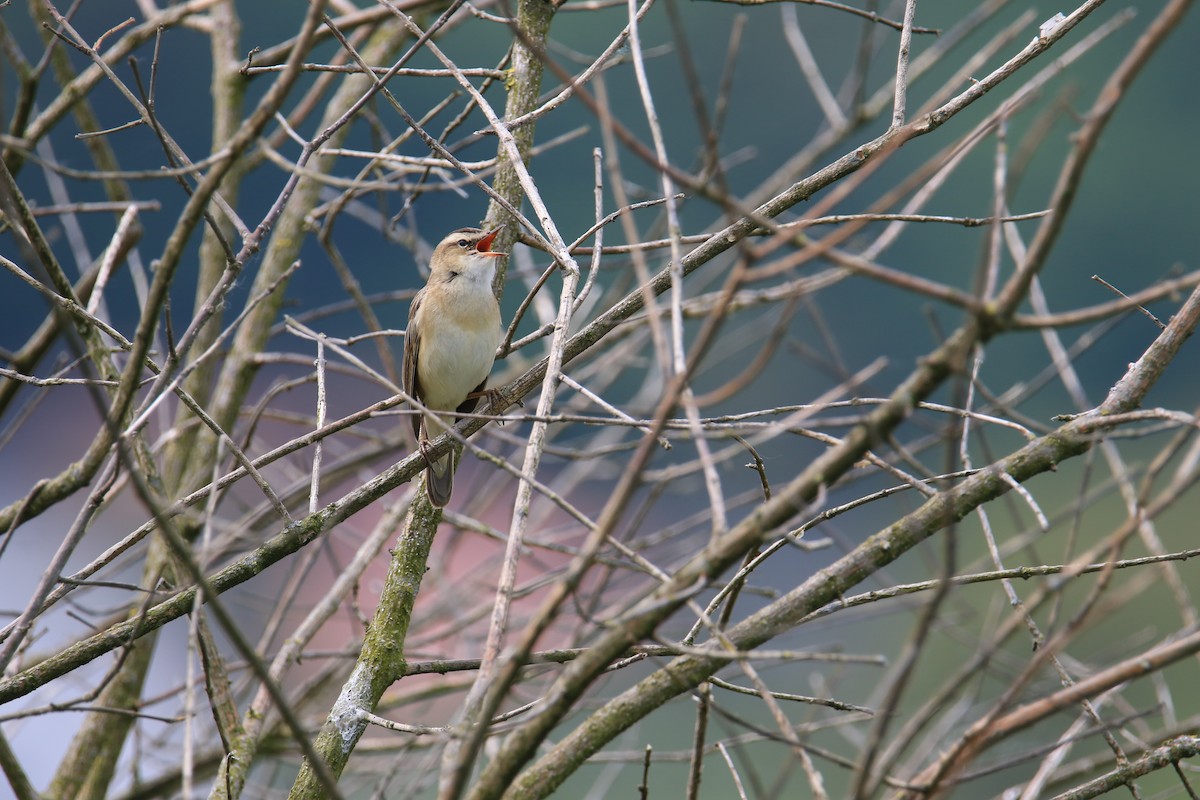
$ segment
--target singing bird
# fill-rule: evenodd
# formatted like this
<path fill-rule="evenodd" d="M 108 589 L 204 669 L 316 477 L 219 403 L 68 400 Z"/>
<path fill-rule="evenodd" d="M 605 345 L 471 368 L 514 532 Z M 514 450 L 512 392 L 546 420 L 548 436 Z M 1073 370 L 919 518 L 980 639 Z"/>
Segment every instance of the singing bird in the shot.
<path fill-rule="evenodd" d="M 431 412 L 473 412 L 485 388 L 502 335 L 499 306 L 492 287 L 497 261 L 506 254 L 490 250 L 498 230 L 488 232 L 475 228 L 461 228 L 445 236 L 433 252 L 427 284 L 412 300 L 406 333 L 403 366 L 403 387 L 410 396 L 416 398 Z M 443 508 L 450 498 L 455 470 L 452 452 L 434 461 L 426 455 L 426 490 L 433 505 Z M 433 414 L 413 415 L 413 428 L 423 454 L 429 439 L 441 433 L 443 429 L 432 422 Z M 437 414 L 446 425 L 454 424 L 453 413 Z"/>

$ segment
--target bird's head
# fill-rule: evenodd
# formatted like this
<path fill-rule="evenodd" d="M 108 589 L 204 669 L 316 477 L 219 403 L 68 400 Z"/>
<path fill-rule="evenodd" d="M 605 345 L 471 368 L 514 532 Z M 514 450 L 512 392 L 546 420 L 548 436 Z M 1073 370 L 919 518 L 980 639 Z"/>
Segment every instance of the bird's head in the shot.
<path fill-rule="evenodd" d="M 462 228 L 452 232 L 443 238 L 434 251 L 431 260 L 431 271 L 435 273 L 442 272 L 457 274 L 485 271 L 490 272 L 495 264 L 494 259 L 507 254 L 490 249 L 500 229 L 488 232 L 477 228 Z"/>

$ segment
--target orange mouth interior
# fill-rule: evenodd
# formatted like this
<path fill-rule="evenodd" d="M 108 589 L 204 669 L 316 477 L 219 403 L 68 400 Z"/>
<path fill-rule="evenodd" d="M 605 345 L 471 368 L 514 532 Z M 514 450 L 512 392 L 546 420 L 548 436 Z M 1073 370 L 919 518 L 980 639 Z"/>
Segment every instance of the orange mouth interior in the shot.
<path fill-rule="evenodd" d="M 478 242 L 476 246 L 477 251 L 483 253 L 490 253 L 492 243 L 498 234 L 500 229 L 495 229 Z"/>

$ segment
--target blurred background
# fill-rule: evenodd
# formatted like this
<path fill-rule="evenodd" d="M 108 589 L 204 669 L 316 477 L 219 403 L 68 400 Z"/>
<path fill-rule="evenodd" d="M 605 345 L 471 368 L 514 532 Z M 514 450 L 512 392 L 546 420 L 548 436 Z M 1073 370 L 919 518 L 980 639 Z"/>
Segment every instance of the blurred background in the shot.
<path fill-rule="evenodd" d="M 796 3 L 674 2 L 683 38 L 660 2 L 640 22 L 640 46 L 671 163 L 697 174 L 707 155 L 680 56 L 688 52 L 719 128 L 723 178 L 733 196 L 758 203 L 886 131 L 892 105 L 835 135 L 797 61 L 806 48 L 844 110 L 857 98 L 890 97 L 899 32 L 832 9 Z M 1099 305 L 1115 298 L 1094 276 L 1129 294 L 1197 269 L 1200 106 L 1195 100 L 1200 20 L 1193 11 L 1140 73 L 1104 132 L 1040 282 L 1051 313 Z M 961 309 L 861 276 L 839 280 L 789 306 L 769 304 L 734 311 L 693 384 L 697 396 L 721 391 L 772 341 L 771 359 L 739 391 L 703 406 L 706 419 L 813 402 L 831 392 L 840 399 L 883 397 L 964 318 Z M 861 214 L 931 163 L 945 164 L 974 127 L 1081 40 L 1098 38 L 971 148 L 914 213 L 982 218 L 993 215 L 996 152 L 1008 157 L 1007 214 L 1044 212 L 1082 116 L 1163 3 L 1108 2 L 1052 50 L 930 135 L 913 139 L 821 214 Z M 386 330 L 404 328 L 410 295 L 423 285 L 429 248 L 448 230 L 482 221 L 488 198 L 447 170 L 434 169 L 419 192 L 397 186 L 356 196 L 338 215 L 314 219 L 282 310 L 329 337 L 354 337 L 368 330 L 340 277 L 317 233 L 322 224 Z M 788 659 L 763 668 L 772 687 L 871 707 L 911 629 L 920 602 L 902 600 L 829 615 L 771 642 L 770 647 L 863 657 L 828 670 Z M 593 225 L 594 148 L 617 157 L 628 203 L 662 197 L 658 174 L 626 146 L 612 147 L 593 111 L 574 99 L 539 120 L 530 174 L 568 243 Z M 0 505 L 14 503 L 82 455 L 101 418 L 88 388 L 24 386 L 0 418 Z M 1127 513 L 1106 466 L 1089 456 L 1029 485 L 1055 528 L 1042 543 L 1030 510 L 1011 506 L 998 522 L 1014 565 L 1065 561 L 1061 541 L 1096 542 Z M 428 583 L 441 589 L 421 602 L 434 624 L 410 643 L 413 658 L 467 657 L 479 649 L 479 621 L 455 616 L 453 587 L 476 603 L 489 603 L 503 542 L 444 526 Z M 962 91 L 1024 47 L 1058 9 L 1014 0 L 979 5 L 982 21 L 911 83 L 910 113 Z M 887 223 L 874 221 L 838 246 L 896 270 L 974 293 L 990 243 L 987 225 L 909 224 L 886 246 L 878 244 Z M 709 519 L 689 519 L 708 503 L 693 444 L 685 440 L 650 464 L 661 484 L 644 492 L 624 532 L 659 563 L 672 564 L 704 545 Z M 631 796 L 641 776 L 640 753 L 648 743 L 663 754 L 651 773 L 650 796 L 674 796 L 684 777 L 694 709 L 682 700 L 617 739 L 617 756 L 586 765 L 562 791 L 563 796 Z M 212 149 L 211 49 L 205 32 L 178 25 L 161 34 L 154 101 L 159 121 L 194 161 Z M 988 349 L 979 377 L 999 409 L 1037 433 L 1078 408 L 1053 372 L 1040 333 L 1026 329 Z M 134 180 L 144 235 L 105 289 L 100 314 L 121 332 L 136 328 L 146 285 L 187 197 L 177 183 Z M 827 547 L 770 560 L 738 603 L 739 616 L 764 605 L 918 504 L 911 491 L 838 517 L 814 531 Z M 958 588 L 897 714 L 897 723 L 970 654 L 1009 609 L 995 584 Z M 1146 316 L 1134 312 L 1059 329 L 1092 406 L 1159 332 Z M 107 199 L 102 182 L 69 171 L 96 169 L 69 116 L 39 141 L 16 178 L 28 201 L 42 207 Z M 1104 621 L 1078 640 L 1079 659 L 1109 665 L 1182 625 L 1162 584 L 1120 594 Z M 82 494 L 19 526 L 0 552 L 0 611 L 16 616 L 78 511 Z M 629 20 L 625 4 L 566 2 L 555 15 L 549 56 L 573 74 L 592 62 Z M 578 368 L 604 382 L 606 399 L 639 418 L 651 414 L 662 379 L 646 339 L 639 347 Z M 36 787 L 46 787 L 82 714 L 54 713 L 5 722 L 5 733 Z M 83 213 L 39 218 L 70 277 L 80 276 L 111 239 L 119 213 Z M 42 618 L 31 652 L 52 652 L 126 606 L 127 592 L 98 589 Z M 301 146 L 281 135 L 243 181 L 236 210 L 253 228 L 275 202 Z M 460 67 L 497 67 L 512 40 L 505 26 L 464 13 L 437 42 Z M 372 509 L 331 533 L 296 598 L 295 620 L 315 601 L 384 512 Z M 464 458 L 458 483 L 463 513 L 504 532 L 515 489 L 474 458 Z M 8 271 L 0 272 L 0 355 L 15 353 L 48 316 L 47 302 Z M 628 46 L 590 87 L 639 141 L 651 139 Z M 263 0 L 239 5 L 241 53 L 267 51 L 296 33 L 300 3 Z M 251 438 L 255 454 L 300 434 L 315 405 L 313 384 L 278 392 Z M 762 742 L 740 751 L 738 765 L 759 777 L 751 796 L 783 796 L 804 784 L 787 746 Z M 188 632 L 182 620 L 164 628 L 144 697 L 162 696 L 163 720 L 174 718 Z M 249 404 L 310 369 L 315 347 L 278 325 Z M 171 767 L 149 743 L 178 739 L 177 724 L 145 719 L 123 754 L 120 791 Z M 947 471 L 944 417 L 918 412 L 892 445 L 935 473 Z M 584 465 L 549 454 L 547 473 L 580 469 L 572 501 L 589 516 L 599 512 L 620 471 L 620 459 Z M 147 517 L 128 494 L 114 502 L 69 562 L 76 570 Z M 283 563 L 228 596 L 250 629 L 260 627 L 293 573 Z M 779 435 L 756 445 L 770 475 L 782 484 L 826 447 L 802 435 Z M 921 0 L 915 24 L 943 32 L 913 36 L 913 63 L 972 16 L 977 4 Z M 166 161 L 154 134 L 141 125 L 105 136 L 123 170 L 158 171 Z M 580 327 L 637 284 L 635 263 L 619 253 L 604 258 Z M 1149 405 L 1194 412 L 1199 382 L 1193 345 L 1149 396 Z M 406 127 L 386 103 L 375 100 L 340 147 L 374 153 Z M 329 419 L 391 396 L 386 386 L 347 370 L 329 380 Z M 502 312 L 506 324 L 550 258 L 521 244 L 510 257 Z M 92 42 L 128 17 L 143 20 L 143 2 L 79 3 L 71 24 Z M 732 523 L 762 500 L 759 479 L 740 454 L 720 466 Z M 423 120 L 455 87 L 454 78 L 394 78 L 389 86 L 410 113 Z M 230 530 L 246 520 L 240 553 L 278 528 L 256 516 L 257 490 L 238 486 L 222 503 Z M 935 576 L 942 549 L 936 538 L 876 576 L 862 591 Z M 43 34 L 22 3 L 0 8 L 6 44 L 35 64 L 43 51 Z M 732 738 L 772 722 L 756 697 L 728 697 L 713 735 Z M 719 205 L 685 190 L 679 216 L 684 236 L 716 232 L 730 221 Z M 451 135 L 456 156 L 467 162 L 495 157 L 483 114 L 473 110 Z M 963 697 L 989 697 L 1028 656 L 1030 641 L 1017 637 Z M 1157 521 L 1167 550 L 1195 545 L 1194 492 Z M 116 88 L 103 80 L 90 95 L 100 129 L 119 127 L 137 116 Z M 895 484 L 892 476 L 864 470 L 838 485 L 824 501 L 827 508 Z M 195 255 L 184 258 L 170 298 L 180 329 L 190 317 L 199 267 Z M 977 466 L 1019 447 L 1021 435 L 993 426 L 971 440 Z M 361 634 L 362 618 L 348 612 L 311 644 L 314 650 L 340 651 Z M 733 250 L 688 276 L 688 298 L 715 291 L 735 261 Z M 397 335 L 353 345 L 354 355 L 384 374 L 404 343 Z M 1029 774 L 1025 762 L 978 778 L 960 796 L 995 796 Z M 516 331 L 518 339 L 553 317 L 561 279 L 555 275 Z M 526 421 L 478 437 L 487 448 L 518 463 Z M 1138 475 L 1162 448 L 1169 433 L 1121 442 L 1122 454 Z M 513 379 L 547 351 L 544 339 L 496 364 L 492 386 Z M 977 526 L 963 525 L 958 572 L 990 568 Z M 566 516 L 544 507 L 535 514 L 536 534 L 548 541 L 578 541 Z M 399 451 L 348 471 L 321 499 L 324 503 L 402 457 Z M 12 57 L 3 59 L 1 111 L 8 131 L 21 87 Z M 252 258 L 226 303 L 226 325 L 250 296 L 261 253 Z M 596 448 L 595 431 L 580 424 L 555 427 L 555 448 Z M 522 563 L 523 582 L 562 568 L 567 556 L 549 549 Z M 661 205 L 633 212 L 639 239 L 667 236 Z M 290 787 L 294 760 L 256 773 L 255 793 Z M 368 619 L 387 566 L 381 555 L 362 580 L 359 600 Z M 71 374 L 75 354 L 61 344 L 43 358 L 36 375 Z M 863 731 L 832 728 L 810 739 L 833 752 L 859 744 Z M 1136 716 L 1164 702 L 1147 685 L 1131 691 L 1120 715 Z M 727 770 L 707 770 L 704 797 L 733 796 Z M 829 410 L 821 430 L 843 435 L 858 410 Z M 269 72 L 245 81 L 247 114 L 272 84 Z M 644 576 L 616 575 L 599 594 L 641 591 Z M 996 764 L 1059 735 L 1056 727 L 996 755 Z M 88 683 L 83 674 L 69 689 L 52 685 L 28 700 L 42 706 Z M 777 285 L 827 268 L 816 260 L 755 287 Z M 104 576 L 136 582 L 141 564 L 131 555 Z M 1188 290 L 1146 305 L 1165 323 Z M 427 119 L 438 131 L 465 107 L 461 97 Z M 363 438 L 395 436 L 396 417 L 365 425 Z M 35 96 L 34 116 L 54 101 L 58 86 L 48 79 Z M 798 220 L 840 184 L 781 215 L 779 222 Z M 300 462 L 272 469 L 279 482 L 306 480 Z M 0 254 L 33 272 L 6 230 Z M 1042 621 L 1053 629 L 1076 599 L 1071 591 Z M 544 646 L 571 645 L 578 633 L 565 621 Z M 306 61 L 331 62 L 340 46 L 326 38 Z M 155 57 L 153 39 L 134 50 L 142 77 Z M 667 640 L 684 634 L 692 622 L 683 614 L 660 632 Z M 627 669 L 618 689 L 664 663 L 653 661 Z M 1151 777 L 1147 796 L 1169 796 L 1179 785 Z M 884 204 L 897 214 L 929 177 Z M 606 228 L 605 245 L 626 244 L 629 233 L 616 223 Z M 450 707 L 431 699 L 420 706 L 437 725 Z M 1193 697 L 1175 697 L 1177 718 L 1200 712 Z M 901 19 L 903 3 L 870 3 L 884 17 Z M 151 441 L 171 430 L 165 410 L 149 429 Z M 486 97 L 502 109 L 504 80 L 493 80 Z M 666 265 L 668 249 L 645 255 L 651 273 Z M 363 161 L 346 155 L 336 174 L 352 177 Z M 420 158 L 429 150 L 414 136 L 399 151 Z M 848 379 L 882 357 L 883 365 L 849 389 Z M 1015 223 L 1027 246 L 1042 220 Z M 960 390 L 950 386 L 932 400 L 961 405 Z M 1194 567 L 1179 572 L 1187 591 L 1200 591 Z M 356 787 L 366 796 L 382 780 L 372 771 Z M 440 67 L 429 52 L 419 52 L 410 67 Z M 326 208 L 343 190 L 333 182 L 320 192 Z M 311 116 L 296 131 L 306 140 L 320 129 Z M 404 687 L 415 694 L 438 681 L 420 677 Z M 83 69 L 87 56 L 67 49 L 73 67 Z M 606 182 L 605 213 L 620 204 Z M 321 77 L 302 76 L 296 98 Z M 547 70 L 544 93 L 563 84 Z M 1178 666 L 1184 686 L 1196 663 Z M 334 454 L 358 443 L 330 442 Z M 114 68 L 132 85 L 131 66 Z"/>

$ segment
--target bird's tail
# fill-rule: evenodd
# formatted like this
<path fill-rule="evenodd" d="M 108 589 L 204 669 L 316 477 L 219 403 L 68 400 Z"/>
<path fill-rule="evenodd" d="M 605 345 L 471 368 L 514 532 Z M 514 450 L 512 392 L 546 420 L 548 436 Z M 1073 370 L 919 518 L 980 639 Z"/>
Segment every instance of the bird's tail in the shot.
<path fill-rule="evenodd" d="M 435 462 L 429 464 L 426 470 L 426 486 L 427 494 L 433 506 L 440 508 L 446 506 L 449 501 L 453 486 L 454 470 L 452 464 L 453 453 L 450 452 Z"/>
<path fill-rule="evenodd" d="M 446 506 L 450 499 L 453 486 L 454 469 L 453 450 L 436 461 L 427 463 L 425 484 L 427 494 L 432 505 L 439 508 Z M 442 427 L 430 422 L 428 415 L 424 421 L 422 434 L 429 438 L 435 437 L 442 431 Z M 439 418 L 446 424 L 452 424 L 454 418 L 448 416 Z"/>

